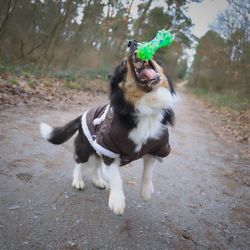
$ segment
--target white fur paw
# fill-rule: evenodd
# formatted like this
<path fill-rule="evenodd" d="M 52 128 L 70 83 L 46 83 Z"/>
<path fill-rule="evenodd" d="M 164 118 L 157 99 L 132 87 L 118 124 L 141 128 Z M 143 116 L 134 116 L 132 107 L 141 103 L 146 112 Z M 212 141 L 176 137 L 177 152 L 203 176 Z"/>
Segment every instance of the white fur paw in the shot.
<path fill-rule="evenodd" d="M 93 181 L 94 186 L 101 189 L 108 189 L 108 186 L 106 182 L 101 178 L 93 178 L 92 183 Z"/>
<path fill-rule="evenodd" d="M 123 193 L 121 192 L 116 192 L 112 191 L 114 192 L 110 192 L 109 199 L 109 207 L 114 213 L 118 215 L 122 215 L 124 213 L 125 207 L 125 198 Z"/>
<path fill-rule="evenodd" d="M 83 180 L 74 179 L 72 183 L 72 187 L 76 188 L 76 189 L 80 190 L 84 189 L 85 185 L 83 181 Z"/>
<path fill-rule="evenodd" d="M 141 196 L 144 201 L 149 201 L 151 199 L 153 192 L 154 194 L 154 189 L 153 184 L 151 181 L 150 183 L 144 184 L 143 183 L 141 189 L 140 194 Z"/>

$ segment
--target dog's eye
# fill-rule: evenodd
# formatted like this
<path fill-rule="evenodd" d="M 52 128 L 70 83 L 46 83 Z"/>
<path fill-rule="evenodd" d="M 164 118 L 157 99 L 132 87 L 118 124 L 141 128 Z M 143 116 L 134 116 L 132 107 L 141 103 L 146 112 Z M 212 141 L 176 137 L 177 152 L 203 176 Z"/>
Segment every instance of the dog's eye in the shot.
<path fill-rule="evenodd" d="M 127 47 L 130 47 L 132 42 L 133 41 L 129 41 Z"/>

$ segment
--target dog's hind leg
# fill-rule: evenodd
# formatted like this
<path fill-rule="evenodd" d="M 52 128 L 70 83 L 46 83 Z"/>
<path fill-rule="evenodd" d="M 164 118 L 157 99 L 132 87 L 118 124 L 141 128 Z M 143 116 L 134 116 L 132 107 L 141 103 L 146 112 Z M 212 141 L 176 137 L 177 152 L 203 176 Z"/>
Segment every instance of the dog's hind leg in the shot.
<path fill-rule="evenodd" d="M 154 189 L 152 181 L 152 177 L 154 165 L 156 160 L 152 155 L 145 155 L 143 159 L 144 161 L 143 173 L 141 185 L 140 194 L 143 200 L 146 201 L 150 200 L 153 193 L 154 193 Z"/>
<path fill-rule="evenodd" d="M 85 186 L 85 185 L 82 178 L 82 165 L 84 164 L 80 163 L 76 163 L 75 166 L 75 168 L 73 172 L 73 177 L 72 186 L 77 189 L 80 190 L 84 188 Z"/>
<path fill-rule="evenodd" d="M 73 179 L 72 186 L 79 190 L 84 188 L 85 186 L 82 177 L 82 167 L 83 167 L 85 163 L 87 163 L 90 157 L 90 156 L 94 154 L 94 151 L 89 143 L 87 139 L 83 133 L 82 129 L 79 129 L 79 133 L 75 139 L 74 143 L 75 149 L 75 157 L 74 157 L 76 162 L 74 171 L 73 172 Z"/>
<path fill-rule="evenodd" d="M 91 165 L 93 165 L 92 168 L 92 181 L 95 187 L 102 189 L 107 189 L 108 187 L 108 186 L 105 180 L 103 179 L 101 170 L 102 166 L 101 158 L 99 156 L 95 155 L 91 156 Z"/>

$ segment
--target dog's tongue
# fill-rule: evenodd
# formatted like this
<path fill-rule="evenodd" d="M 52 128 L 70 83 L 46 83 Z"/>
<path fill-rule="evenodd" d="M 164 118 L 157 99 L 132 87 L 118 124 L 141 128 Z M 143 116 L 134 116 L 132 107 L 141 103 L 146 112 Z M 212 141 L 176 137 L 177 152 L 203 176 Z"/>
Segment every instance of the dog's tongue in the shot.
<path fill-rule="evenodd" d="M 141 79 L 145 79 L 149 80 L 155 78 L 157 76 L 156 72 L 152 69 L 143 69 L 139 74 L 139 78 Z"/>

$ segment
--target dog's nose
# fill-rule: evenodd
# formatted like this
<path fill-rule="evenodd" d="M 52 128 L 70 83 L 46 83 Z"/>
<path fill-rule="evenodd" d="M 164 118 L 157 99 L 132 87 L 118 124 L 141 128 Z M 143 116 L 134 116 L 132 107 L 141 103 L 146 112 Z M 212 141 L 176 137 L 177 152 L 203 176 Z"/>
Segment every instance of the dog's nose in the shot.
<path fill-rule="evenodd" d="M 129 47 L 127 48 L 137 48 L 137 40 L 134 39 L 129 41 L 127 46 Z"/>

